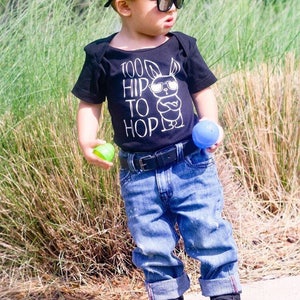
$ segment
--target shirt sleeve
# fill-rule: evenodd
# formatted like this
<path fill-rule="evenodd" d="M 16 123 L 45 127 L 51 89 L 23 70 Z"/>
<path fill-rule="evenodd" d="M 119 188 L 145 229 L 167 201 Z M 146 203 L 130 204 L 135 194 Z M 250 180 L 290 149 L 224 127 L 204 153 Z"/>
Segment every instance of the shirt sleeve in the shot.
<path fill-rule="evenodd" d="M 187 58 L 186 64 L 186 68 L 188 76 L 188 83 L 189 89 L 192 94 L 200 91 L 210 86 L 215 83 L 217 79 L 207 65 L 200 53 L 196 44 L 196 40 L 194 40 L 191 46 L 190 51 L 191 51 Z"/>
<path fill-rule="evenodd" d="M 94 104 L 98 104 L 104 101 L 106 96 L 105 87 L 105 72 L 103 66 L 99 63 L 98 63 L 94 54 L 89 52 L 87 48 L 85 48 L 86 57 L 81 72 L 77 81 L 75 85 L 72 90 L 72 92 L 75 96 L 81 100 Z"/>

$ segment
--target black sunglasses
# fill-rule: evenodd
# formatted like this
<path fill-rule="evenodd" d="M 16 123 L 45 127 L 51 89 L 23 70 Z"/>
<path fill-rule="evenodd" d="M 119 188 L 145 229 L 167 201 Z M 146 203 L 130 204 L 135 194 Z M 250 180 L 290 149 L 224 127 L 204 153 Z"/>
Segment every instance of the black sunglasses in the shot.
<path fill-rule="evenodd" d="M 174 4 L 177 9 L 178 9 L 182 8 L 184 0 L 157 0 L 157 6 L 158 10 L 162 12 L 166 12 L 170 10 L 173 5 Z M 103 6 L 107 7 L 111 4 L 112 0 L 110 0 Z"/>

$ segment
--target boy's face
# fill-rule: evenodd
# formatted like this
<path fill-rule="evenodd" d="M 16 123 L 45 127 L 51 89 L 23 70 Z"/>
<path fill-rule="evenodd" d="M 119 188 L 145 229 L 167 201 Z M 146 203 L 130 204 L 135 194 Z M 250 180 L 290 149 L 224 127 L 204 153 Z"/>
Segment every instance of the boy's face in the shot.
<path fill-rule="evenodd" d="M 176 21 L 177 15 L 177 9 L 173 2 L 171 6 L 167 11 L 163 12 L 158 10 L 157 4 L 157 0 L 129 0 L 127 1 L 130 11 L 130 15 L 128 19 L 128 24 L 135 30 L 141 33 L 153 36 L 155 36 L 168 33 L 174 25 Z"/>

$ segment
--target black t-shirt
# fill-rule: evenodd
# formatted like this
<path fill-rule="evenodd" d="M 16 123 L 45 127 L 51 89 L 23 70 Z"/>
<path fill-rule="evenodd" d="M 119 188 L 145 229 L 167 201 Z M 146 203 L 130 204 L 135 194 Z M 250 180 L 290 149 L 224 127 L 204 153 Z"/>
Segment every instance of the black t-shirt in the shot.
<path fill-rule="evenodd" d="M 74 95 L 84 101 L 91 103 L 101 103 L 107 99 L 114 132 L 114 141 L 123 150 L 133 152 L 151 152 L 186 139 L 190 138 L 193 127 L 198 119 L 194 112 L 194 108 L 191 95 L 208 87 L 217 80 L 205 63 L 198 50 L 195 39 L 180 33 L 171 33 L 168 41 L 158 47 L 131 51 L 126 51 L 107 46 L 103 55 L 99 60 L 92 43 L 85 48 L 86 58 L 82 71 L 76 84 L 72 91 Z"/>

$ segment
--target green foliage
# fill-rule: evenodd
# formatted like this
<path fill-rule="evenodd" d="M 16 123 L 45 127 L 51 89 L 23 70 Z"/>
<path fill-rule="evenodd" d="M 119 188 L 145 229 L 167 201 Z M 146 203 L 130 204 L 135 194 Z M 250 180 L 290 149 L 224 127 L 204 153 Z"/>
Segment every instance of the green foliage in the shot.
<path fill-rule="evenodd" d="M 27 7 L 29 6 L 31 1 L 29 0 L 1 0 L 0 5 L 0 14 L 2 14 L 6 11 L 8 10 L 15 9 L 18 7 L 23 6 Z M 93 1 L 89 0 L 66 0 L 65 3 L 66 4 L 79 15 L 83 13 L 85 11 L 91 6 Z M 103 0 L 101 1 L 96 1 L 95 6 L 96 4 L 98 8 L 103 6 L 103 5 L 107 2 Z"/>
<path fill-rule="evenodd" d="M 68 1 L 64 2 L 59 0 L 49 1 L 44 0 L 40 1 L 34 0 L 20 4 L 10 10 L 7 10 L 2 18 L 2 25 L 0 31 L 1 40 L 0 49 L 1 53 L 0 86 L 0 96 L 1 100 L 0 115 L 9 110 L 13 113 L 15 118 L 21 119 L 34 108 L 54 99 L 59 99 L 66 96 L 79 71 L 79 67 L 82 63 L 83 57 L 82 47 L 92 38 L 98 28 L 103 28 L 101 34 L 106 34 L 110 28 L 104 25 L 111 24 L 112 17 L 109 11 L 92 4 L 89 11 L 82 13 L 80 18 Z"/>
<path fill-rule="evenodd" d="M 272 62 L 275 64 L 282 60 L 286 52 L 292 51 L 299 57 L 299 42 L 300 38 L 298 21 L 300 17 L 300 2 L 292 0 L 288 5 L 281 4 L 277 12 L 275 11 L 273 6 L 265 6 L 262 1 L 252 1 L 248 0 L 234 1 L 233 0 L 223 1 L 190 1 L 186 2 L 185 7 L 180 13 L 177 28 L 197 38 L 199 47 L 201 51 L 210 65 L 223 68 L 228 73 L 234 72 L 238 69 L 242 69 L 248 66 L 254 66 L 258 63 L 267 62 Z"/>

